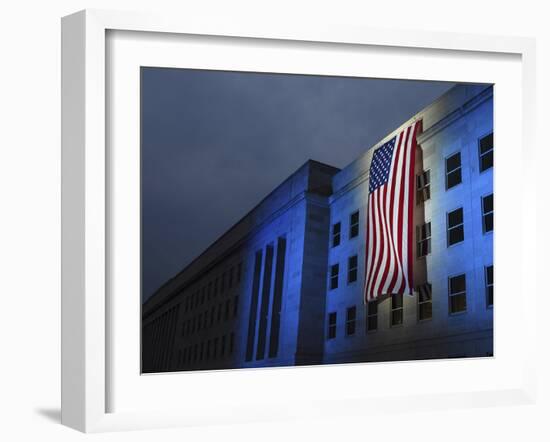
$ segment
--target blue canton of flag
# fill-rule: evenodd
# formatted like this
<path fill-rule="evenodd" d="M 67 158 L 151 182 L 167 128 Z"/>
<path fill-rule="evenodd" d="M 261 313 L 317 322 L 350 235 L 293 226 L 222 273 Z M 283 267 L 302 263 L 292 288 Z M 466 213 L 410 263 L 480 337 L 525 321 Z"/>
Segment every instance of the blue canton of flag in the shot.
<path fill-rule="evenodd" d="M 394 138 L 383 145 L 375 151 L 373 157 L 370 169 L 370 173 L 369 192 L 371 193 L 388 181 L 396 138 Z"/>

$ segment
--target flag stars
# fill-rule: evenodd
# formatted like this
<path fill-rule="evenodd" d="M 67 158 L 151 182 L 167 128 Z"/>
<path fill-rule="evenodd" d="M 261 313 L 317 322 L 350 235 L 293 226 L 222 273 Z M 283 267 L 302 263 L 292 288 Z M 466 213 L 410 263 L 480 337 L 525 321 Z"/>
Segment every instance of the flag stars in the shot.
<path fill-rule="evenodd" d="M 389 173 L 396 139 L 394 138 L 383 145 L 375 151 L 372 160 L 370 170 L 370 177 L 369 192 L 372 192 L 387 182 L 389 178 Z"/>

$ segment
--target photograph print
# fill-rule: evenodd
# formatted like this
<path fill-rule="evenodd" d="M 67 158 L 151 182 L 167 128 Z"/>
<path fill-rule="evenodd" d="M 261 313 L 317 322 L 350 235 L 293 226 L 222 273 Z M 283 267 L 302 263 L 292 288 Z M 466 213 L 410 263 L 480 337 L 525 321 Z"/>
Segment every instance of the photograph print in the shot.
<path fill-rule="evenodd" d="M 493 85 L 469 83 L 141 67 L 141 373 L 153 373 L 479 357 L 493 357 Z"/>

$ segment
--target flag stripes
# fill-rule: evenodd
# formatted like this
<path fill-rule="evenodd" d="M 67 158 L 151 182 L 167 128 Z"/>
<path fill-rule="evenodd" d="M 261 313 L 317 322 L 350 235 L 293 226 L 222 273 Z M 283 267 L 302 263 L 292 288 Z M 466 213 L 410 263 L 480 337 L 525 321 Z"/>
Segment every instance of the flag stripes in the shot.
<path fill-rule="evenodd" d="M 414 176 L 416 141 L 416 135 L 421 126 L 421 121 L 416 121 L 374 152 L 369 171 L 369 186 L 367 220 L 367 238 L 364 295 L 364 301 L 368 302 L 382 295 L 412 293 L 413 285 L 413 242 Z"/>

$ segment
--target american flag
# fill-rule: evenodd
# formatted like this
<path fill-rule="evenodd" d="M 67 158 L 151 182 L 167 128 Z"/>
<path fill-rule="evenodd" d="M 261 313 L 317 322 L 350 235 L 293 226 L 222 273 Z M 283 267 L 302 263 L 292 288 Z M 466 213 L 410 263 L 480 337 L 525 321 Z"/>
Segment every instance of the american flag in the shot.
<path fill-rule="evenodd" d="M 413 226 L 415 161 L 416 141 L 417 131 L 421 129 L 421 121 L 416 121 L 393 138 L 375 150 L 370 167 L 368 202 L 367 230 L 366 265 L 364 296 L 366 303 L 382 295 L 412 293 L 413 287 Z"/>

